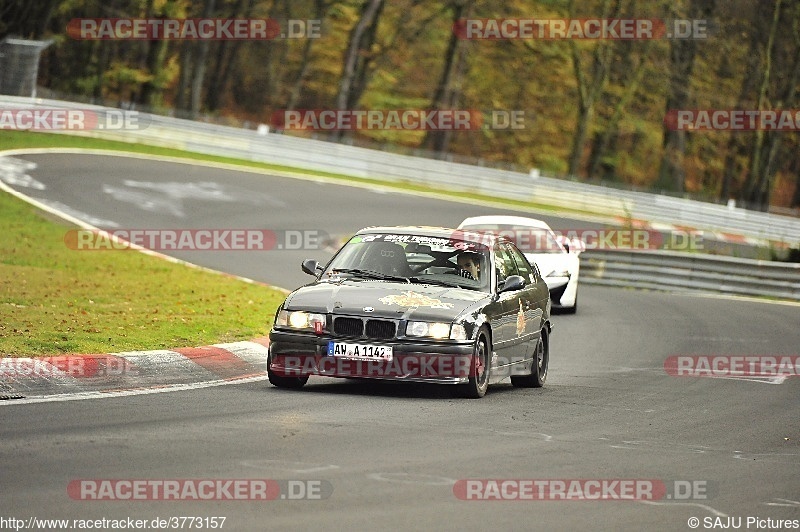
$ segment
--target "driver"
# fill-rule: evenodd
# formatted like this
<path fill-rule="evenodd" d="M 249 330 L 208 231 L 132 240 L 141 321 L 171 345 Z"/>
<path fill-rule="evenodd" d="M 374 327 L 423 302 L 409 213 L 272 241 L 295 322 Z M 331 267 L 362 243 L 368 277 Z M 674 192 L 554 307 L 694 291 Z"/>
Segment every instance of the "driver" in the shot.
<path fill-rule="evenodd" d="M 464 277 L 479 280 L 480 276 L 480 269 L 481 255 L 478 253 L 466 251 L 458 255 L 456 261 L 461 271 L 459 273 Z"/>

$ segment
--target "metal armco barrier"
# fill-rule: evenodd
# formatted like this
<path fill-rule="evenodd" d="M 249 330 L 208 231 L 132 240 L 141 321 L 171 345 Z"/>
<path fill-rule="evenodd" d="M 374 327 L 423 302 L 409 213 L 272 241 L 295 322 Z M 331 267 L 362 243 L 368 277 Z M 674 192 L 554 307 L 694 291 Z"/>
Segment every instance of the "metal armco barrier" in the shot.
<path fill-rule="evenodd" d="M 581 254 L 580 283 L 671 291 L 698 291 L 750 296 L 763 296 L 800 301 L 800 263 L 783 263 L 690 253 L 661 251 L 587 251 Z"/>
<path fill-rule="evenodd" d="M 408 182 L 565 206 L 619 217 L 720 232 L 783 243 L 793 247 L 800 247 L 800 219 L 653 194 L 642 193 L 476 166 L 409 156 L 278 134 L 260 134 L 255 131 L 149 114 L 140 114 L 139 127 L 118 120 L 121 110 L 62 101 L 0 96 L 0 110 L 14 108 L 72 109 L 96 113 L 98 123 L 124 126 L 72 132 L 102 138 L 147 144 L 363 178 L 382 179 L 388 182 Z M 582 254 L 581 283 L 675 291 L 701 291 L 800 300 L 800 265 L 689 253 L 660 251 L 605 251 L 589 250 Z M 7 171 L 20 178 L 28 178 L 22 161 L 6 161 L 0 171 L 8 181 Z"/>
<path fill-rule="evenodd" d="M 771 241 L 794 247 L 800 246 L 800 219 L 662 195 L 631 191 L 516 172 L 398 154 L 272 133 L 260 134 L 256 131 L 142 113 L 139 128 L 123 123 L 118 127 L 90 130 L 79 133 L 96 137 L 181 149 L 215 155 L 288 166 L 308 170 L 329 172 L 348 176 L 384 180 L 388 182 L 406 182 L 506 198 L 538 202 L 619 217 L 731 234 L 761 241 Z M 0 96 L 0 108 L 33 107 L 89 110 L 101 116 L 119 114 L 121 110 L 71 102 L 7 96 Z"/>

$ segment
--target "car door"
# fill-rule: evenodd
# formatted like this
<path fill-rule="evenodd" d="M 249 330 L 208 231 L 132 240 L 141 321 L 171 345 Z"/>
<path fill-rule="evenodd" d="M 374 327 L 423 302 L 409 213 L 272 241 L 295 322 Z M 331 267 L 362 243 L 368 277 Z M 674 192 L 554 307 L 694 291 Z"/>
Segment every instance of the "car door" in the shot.
<path fill-rule="evenodd" d="M 514 260 L 520 275 L 524 277 L 526 281 L 524 289 L 520 291 L 519 296 L 523 323 L 516 332 L 521 336 L 526 357 L 532 357 L 536 343 L 541 332 L 542 324 L 547 308 L 549 293 L 536 266 L 531 264 L 517 247 L 510 243 L 503 244 L 507 252 Z"/>
<path fill-rule="evenodd" d="M 504 367 L 525 360 L 527 353 L 524 330 L 525 326 L 524 309 L 524 303 L 521 297 L 525 290 L 514 290 L 502 292 L 498 296 L 498 304 L 500 312 L 494 331 L 494 345 L 498 358 L 495 362 L 498 367 Z M 497 244 L 495 248 L 495 271 L 497 278 L 497 286 L 501 287 L 507 278 L 513 275 L 520 275 L 516 262 L 505 244 Z M 499 371 L 498 374 L 509 374 L 509 371 Z"/>

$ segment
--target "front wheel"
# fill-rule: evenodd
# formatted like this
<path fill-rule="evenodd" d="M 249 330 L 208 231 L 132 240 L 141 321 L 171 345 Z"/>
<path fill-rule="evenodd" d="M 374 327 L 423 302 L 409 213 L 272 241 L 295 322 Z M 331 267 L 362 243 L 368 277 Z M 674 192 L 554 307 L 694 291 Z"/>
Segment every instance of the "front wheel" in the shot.
<path fill-rule="evenodd" d="M 481 398 L 485 395 L 488 388 L 490 368 L 490 354 L 491 350 L 489 341 L 485 332 L 481 330 L 477 337 L 470 366 L 469 379 L 468 383 L 459 385 L 463 396 L 469 398 Z"/>
<path fill-rule="evenodd" d="M 531 374 L 522 376 L 511 376 L 511 384 L 516 387 L 529 387 L 538 388 L 543 386 L 546 381 L 549 363 L 549 337 L 548 339 L 546 328 L 543 328 L 535 348 L 535 355 L 531 369 Z"/>
<path fill-rule="evenodd" d="M 298 377 L 288 376 L 281 376 L 272 371 L 271 367 L 271 359 L 268 358 L 267 367 L 268 380 L 273 385 L 279 388 L 290 389 L 300 389 L 307 383 L 309 376 L 307 375 Z"/>

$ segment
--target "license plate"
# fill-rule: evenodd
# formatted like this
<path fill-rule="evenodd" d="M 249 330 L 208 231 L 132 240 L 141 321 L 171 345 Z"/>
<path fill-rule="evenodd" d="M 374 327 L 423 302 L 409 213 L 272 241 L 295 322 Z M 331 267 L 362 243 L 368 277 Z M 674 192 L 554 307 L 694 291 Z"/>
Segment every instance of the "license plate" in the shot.
<path fill-rule="evenodd" d="M 391 361 L 393 357 L 393 348 L 390 346 L 370 344 L 335 342 L 329 342 L 328 349 L 328 356 L 343 357 L 354 359 L 369 360 L 380 360 Z"/>

